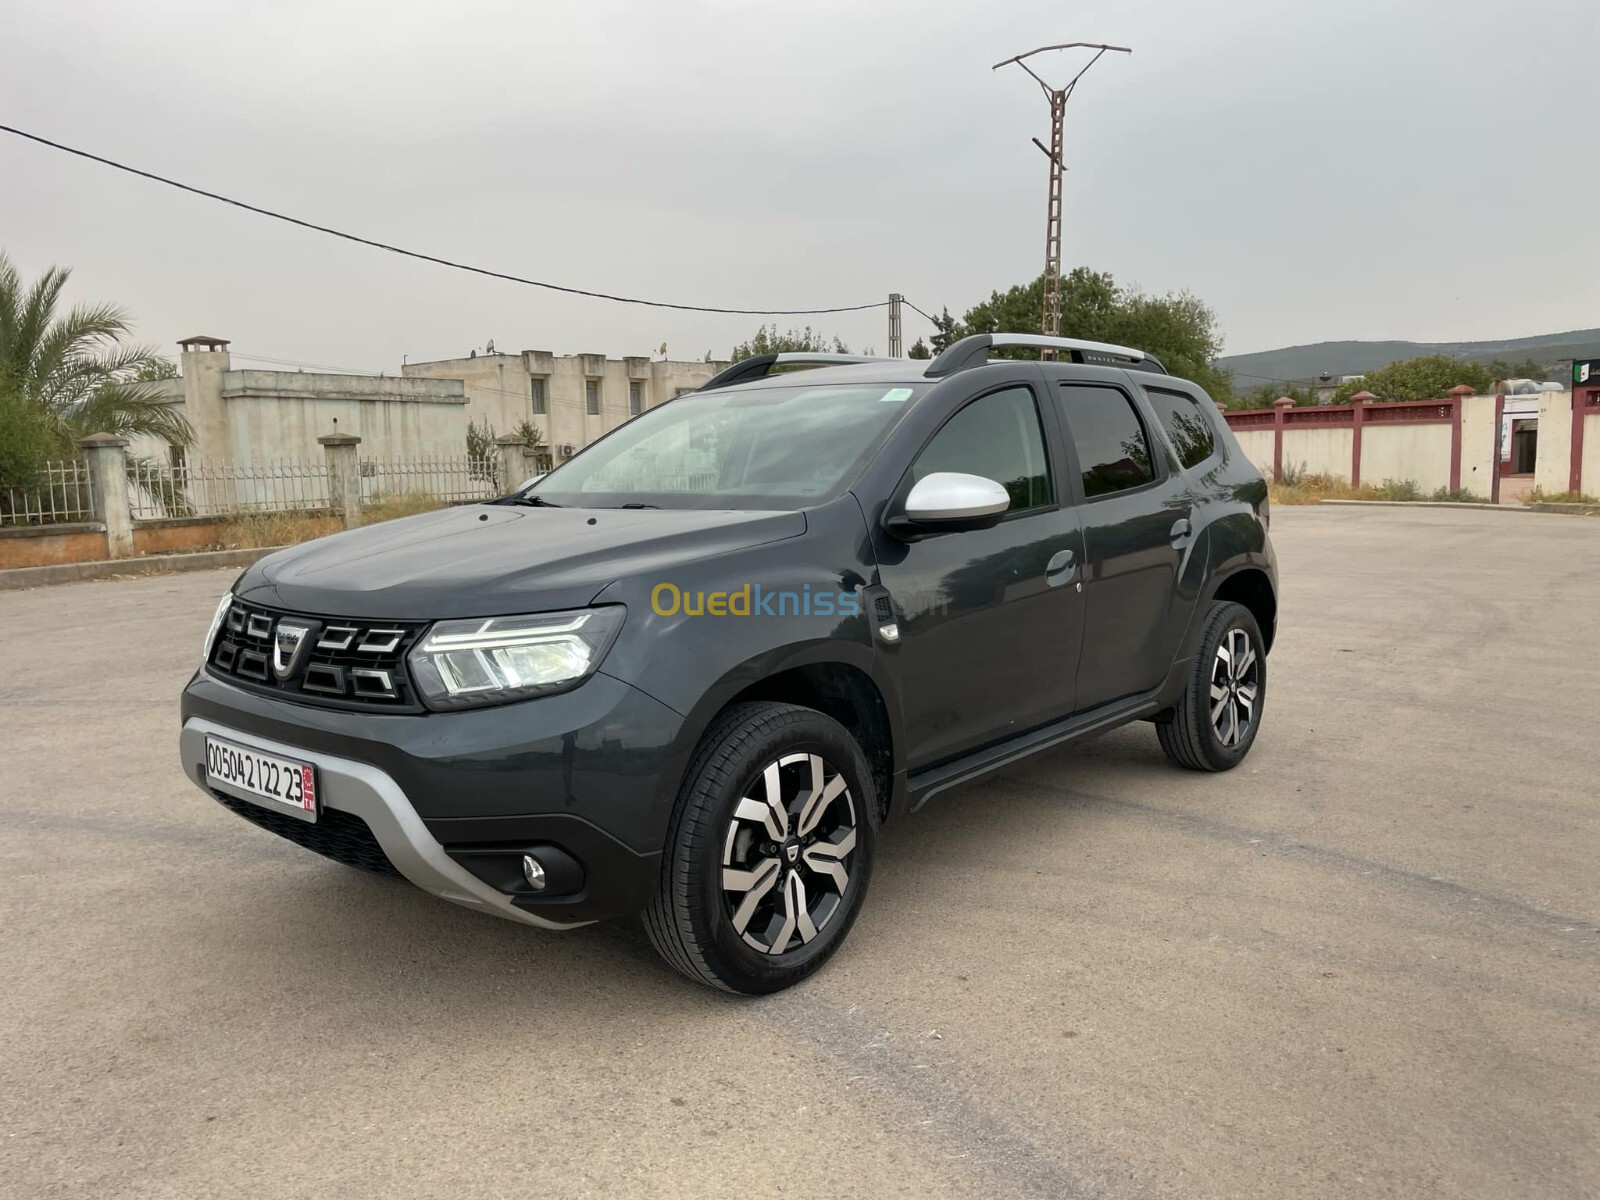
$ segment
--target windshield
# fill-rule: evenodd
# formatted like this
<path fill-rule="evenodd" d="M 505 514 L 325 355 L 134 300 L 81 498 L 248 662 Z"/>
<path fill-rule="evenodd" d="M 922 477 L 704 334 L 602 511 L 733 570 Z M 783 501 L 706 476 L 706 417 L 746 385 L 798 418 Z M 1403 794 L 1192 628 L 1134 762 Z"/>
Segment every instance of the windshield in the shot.
<path fill-rule="evenodd" d="M 912 398 L 926 387 L 886 384 L 825 386 L 790 384 L 692 394 L 680 397 L 625 424 L 537 482 L 522 495 L 548 503 L 585 508 L 631 505 L 670 508 L 795 509 L 824 502 L 843 492 Z"/>

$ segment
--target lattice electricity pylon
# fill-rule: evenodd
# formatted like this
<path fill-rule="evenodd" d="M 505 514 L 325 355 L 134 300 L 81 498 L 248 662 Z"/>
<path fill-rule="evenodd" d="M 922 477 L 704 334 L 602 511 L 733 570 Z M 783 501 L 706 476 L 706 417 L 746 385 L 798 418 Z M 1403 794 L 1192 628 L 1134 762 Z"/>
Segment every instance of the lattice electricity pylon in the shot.
<path fill-rule="evenodd" d="M 1059 337 L 1061 310 L 1061 261 L 1062 177 L 1064 170 L 1062 159 L 1064 112 L 1066 103 L 1081 78 L 1108 51 L 1131 53 L 1131 48 L 1089 43 L 1068 43 L 1041 47 L 996 64 L 993 69 L 1013 64 L 1018 65 L 1039 83 L 1051 105 L 1051 140 L 1048 148 L 1036 138 L 1032 139 L 1049 160 L 1045 262 L 1043 282 L 1041 334 Z M 1075 48 L 1096 49 L 1094 57 L 1063 88 L 1053 88 L 1023 61 L 1039 53 Z M 1055 359 L 1057 351 L 1041 348 L 1041 358 Z"/>

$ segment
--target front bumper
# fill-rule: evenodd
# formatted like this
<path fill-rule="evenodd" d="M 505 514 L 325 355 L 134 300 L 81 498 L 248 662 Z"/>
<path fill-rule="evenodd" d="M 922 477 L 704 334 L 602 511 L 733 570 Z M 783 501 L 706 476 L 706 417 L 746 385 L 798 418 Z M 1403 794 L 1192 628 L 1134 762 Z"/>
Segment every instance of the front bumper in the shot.
<path fill-rule="evenodd" d="M 429 832 L 396 782 L 378 768 L 323 753 L 309 753 L 298 746 L 272 741 L 199 718 L 189 718 L 180 734 L 180 751 L 186 774 L 210 794 L 204 784 L 205 736 L 211 734 L 289 758 L 312 762 L 316 766 L 322 806 L 359 817 L 367 825 L 391 865 L 413 884 L 444 900 L 527 924 L 556 929 L 573 928 L 587 921 L 555 921 L 516 906 L 511 897 L 471 874 L 451 858 Z"/>
<path fill-rule="evenodd" d="M 347 843 L 371 839 L 390 866 L 416 885 L 445 900 L 526 924 L 562 929 L 639 910 L 658 887 L 662 844 L 681 774 L 696 737 L 681 717 L 629 686 L 599 675 L 571 693 L 483 710 L 407 716 L 326 710 L 247 692 L 201 671 L 183 692 L 180 748 L 185 774 L 203 790 L 258 824 L 338 860 L 368 866 Z M 263 819 L 250 804 L 213 793 L 204 780 L 204 746 L 207 733 L 317 767 L 321 806 L 337 814 L 324 827 Z M 535 894 L 522 883 L 517 865 L 527 848 L 552 850 L 576 863 L 578 883 Z"/>

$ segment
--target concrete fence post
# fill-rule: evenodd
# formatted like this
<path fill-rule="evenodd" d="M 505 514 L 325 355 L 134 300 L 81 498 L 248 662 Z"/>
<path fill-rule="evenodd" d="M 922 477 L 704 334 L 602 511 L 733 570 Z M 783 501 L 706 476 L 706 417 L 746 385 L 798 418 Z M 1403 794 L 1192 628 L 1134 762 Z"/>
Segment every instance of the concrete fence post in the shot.
<path fill-rule="evenodd" d="M 526 469 L 525 453 L 527 446 L 526 440 L 514 434 L 505 434 L 496 438 L 498 461 L 498 485 L 501 493 L 508 493 L 519 487 L 532 473 Z"/>
<path fill-rule="evenodd" d="M 1461 472 L 1463 425 L 1463 406 L 1466 398 L 1475 395 L 1475 389 L 1468 384 L 1460 384 L 1450 390 L 1452 431 L 1451 432 L 1451 454 L 1449 480 L 1450 491 L 1460 490 L 1461 485 Z"/>
<path fill-rule="evenodd" d="M 1274 414 L 1274 427 L 1273 478 L 1275 482 L 1282 476 L 1285 420 L 1287 410 L 1292 409 L 1295 403 L 1291 397 L 1280 397 L 1273 402 Z"/>
<path fill-rule="evenodd" d="M 79 440 L 78 445 L 85 453 L 91 486 L 91 492 L 96 518 L 105 524 L 108 557 L 113 559 L 134 555 L 133 527 L 129 502 L 126 457 L 127 439 L 101 432 Z"/>
<path fill-rule="evenodd" d="M 539 445 L 531 442 L 524 447 L 523 456 L 524 472 L 523 479 L 531 478 L 544 472 L 545 468 L 541 456 L 546 451 Z"/>
<path fill-rule="evenodd" d="M 1362 446 L 1366 400 L 1365 393 L 1359 393 L 1351 398 L 1352 420 L 1352 460 L 1351 483 L 1353 488 L 1359 488 L 1361 480 Z"/>
<path fill-rule="evenodd" d="M 361 487 L 358 448 L 361 440 L 359 436 L 344 434 L 320 435 L 317 440 L 323 446 L 329 475 L 329 504 L 341 518 L 344 529 L 353 529 L 362 525 Z"/>

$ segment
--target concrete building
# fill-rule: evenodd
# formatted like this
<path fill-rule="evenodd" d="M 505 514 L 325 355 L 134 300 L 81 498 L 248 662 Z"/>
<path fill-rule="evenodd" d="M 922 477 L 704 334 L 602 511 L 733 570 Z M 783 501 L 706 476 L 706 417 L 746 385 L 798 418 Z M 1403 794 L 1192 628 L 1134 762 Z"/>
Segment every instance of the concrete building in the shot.
<path fill-rule="evenodd" d="M 408 380 L 459 380 L 465 386 L 468 418 L 479 425 L 489 424 L 497 435 L 514 432 L 525 419 L 539 432 L 557 463 L 639 413 L 700 386 L 728 364 L 724 362 L 653 361 L 647 357 L 608 358 L 595 354 L 557 356 L 547 351 L 528 350 L 517 354 L 488 354 L 404 365 L 402 374 Z"/>
<path fill-rule="evenodd" d="M 181 341 L 180 378 L 162 383 L 168 403 L 181 406 L 196 435 L 185 457 L 190 461 L 226 461 L 243 464 L 290 460 L 320 462 L 324 456 L 316 438 L 333 432 L 360 436 L 362 457 L 387 460 L 459 457 L 466 454 L 467 395 L 459 380 L 232 369 L 227 339 L 194 336 Z M 165 462 L 170 448 L 138 438 L 129 452 Z"/>
<path fill-rule="evenodd" d="M 468 453 L 468 422 L 490 426 L 497 435 L 512 433 L 527 419 L 558 462 L 638 413 L 701 385 L 728 364 L 652 361 L 645 356 L 610 360 L 601 355 L 556 356 L 544 351 L 488 355 L 405 365 L 400 375 L 365 375 L 233 368 L 227 339 L 197 336 L 180 341 L 180 377 L 158 385 L 167 403 L 181 407 L 196 435 L 185 456 L 189 462 L 265 463 L 283 461 L 322 462 L 318 436 L 349 433 L 361 437 L 360 458 L 386 461 L 461 458 Z M 159 462 L 174 459 L 169 446 L 141 437 L 129 448 L 132 454 Z"/>

